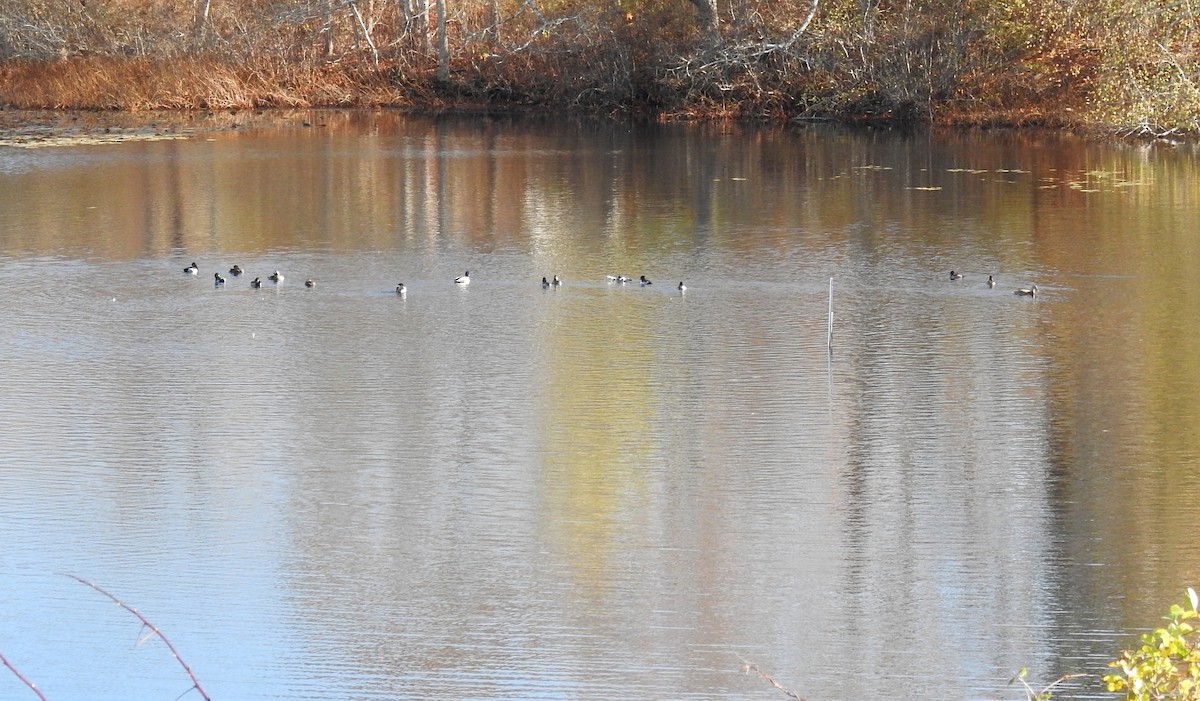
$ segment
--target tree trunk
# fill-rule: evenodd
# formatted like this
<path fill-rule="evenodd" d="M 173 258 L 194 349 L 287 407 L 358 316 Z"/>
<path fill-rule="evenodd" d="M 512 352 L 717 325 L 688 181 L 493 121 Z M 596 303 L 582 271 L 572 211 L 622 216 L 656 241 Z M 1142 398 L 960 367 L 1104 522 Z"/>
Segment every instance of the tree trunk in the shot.
<path fill-rule="evenodd" d="M 875 20 L 878 13 L 878 0 L 859 0 L 859 6 L 863 21 L 863 27 L 865 36 L 869 38 L 874 38 Z"/>
<path fill-rule="evenodd" d="M 429 30 L 429 0 L 416 0 L 417 7 L 416 7 L 418 18 L 419 34 L 423 50 L 427 55 L 433 52 L 433 46 Z"/>
<path fill-rule="evenodd" d="M 332 58 L 334 54 L 333 23 L 334 12 L 333 9 L 333 0 L 326 0 L 324 9 L 325 13 L 324 38 L 324 51 L 325 59 L 328 60 Z"/>
<path fill-rule="evenodd" d="M 371 30 L 367 25 L 357 5 L 354 0 L 350 0 L 349 7 L 356 21 L 364 40 L 371 52 L 374 60 L 374 64 L 378 69 L 379 63 L 379 53 L 375 43 L 371 35 Z"/>
<path fill-rule="evenodd" d="M 198 50 L 202 47 L 211 4 L 211 0 L 197 0 L 194 20 L 193 33 L 193 46 L 194 50 Z"/>
<path fill-rule="evenodd" d="M 447 15 L 446 0 L 437 0 L 437 35 L 436 39 L 438 60 L 437 73 L 437 79 L 443 81 L 449 79 L 449 54 L 447 30 Z"/>
<path fill-rule="evenodd" d="M 688 0 L 697 8 L 697 23 L 700 30 L 705 34 L 714 37 L 718 34 L 719 28 L 719 16 L 717 6 L 717 0 Z"/>
<path fill-rule="evenodd" d="M 489 8 L 489 22 L 490 26 L 488 31 L 489 43 L 489 49 L 491 53 L 496 53 L 499 37 L 499 29 L 500 13 L 498 0 L 491 0 Z"/>

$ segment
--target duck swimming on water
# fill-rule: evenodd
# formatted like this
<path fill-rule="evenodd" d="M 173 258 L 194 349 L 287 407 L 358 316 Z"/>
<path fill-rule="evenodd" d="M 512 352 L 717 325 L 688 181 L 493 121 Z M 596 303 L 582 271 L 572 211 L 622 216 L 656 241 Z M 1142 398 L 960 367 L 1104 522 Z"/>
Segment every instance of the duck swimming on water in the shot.
<path fill-rule="evenodd" d="M 470 285 L 470 279 L 469 270 L 464 272 L 464 275 L 457 277 L 454 282 L 459 285 Z"/>
<path fill-rule="evenodd" d="M 197 275 L 198 273 L 198 266 L 194 261 L 191 265 L 183 269 L 184 274 Z"/>
<path fill-rule="evenodd" d="M 1038 285 L 1034 284 L 1029 288 L 1021 288 L 1014 290 L 1014 294 L 1020 296 L 1026 296 L 1035 297 L 1039 290 Z"/>

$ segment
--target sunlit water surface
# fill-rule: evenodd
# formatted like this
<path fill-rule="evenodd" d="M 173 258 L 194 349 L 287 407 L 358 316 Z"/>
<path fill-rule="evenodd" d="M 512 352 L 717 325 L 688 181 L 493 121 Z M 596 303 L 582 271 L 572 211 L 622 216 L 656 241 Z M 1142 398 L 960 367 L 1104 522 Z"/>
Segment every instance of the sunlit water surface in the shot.
<path fill-rule="evenodd" d="M 1041 684 L 1074 672 L 1070 695 L 1098 696 L 1104 665 L 1200 578 L 1194 526 L 1200 516 L 1200 287 L 1195 285 L 1200 170 L 1188 146 L 1097 145 L 1048 135 L 939 134 L 412 119 L 386 114 L 325 113 L 159 142 L 0 151 L 0 652 L 50 699 L 174 699 L 192 685 L 185 669 L 127 612 L 66 574 L 95 582 L 162 630 L 213 699 L 786 699 L 766 677 L 808 699 L 1024 699 L 1009 681 L 1023 667 Z M 15 675 L 0 674 L 0 696 L 32 697 Z M 651 287 L 607 282 L 615 274 L 648 275 Z M 278 270 L 286 279 L 251 290 L 249 280 Z M 538 281 L 558 273 L 565 284 L 544 290 Z M 1037 282 L 1036 298 L 1012 294 Z"/>

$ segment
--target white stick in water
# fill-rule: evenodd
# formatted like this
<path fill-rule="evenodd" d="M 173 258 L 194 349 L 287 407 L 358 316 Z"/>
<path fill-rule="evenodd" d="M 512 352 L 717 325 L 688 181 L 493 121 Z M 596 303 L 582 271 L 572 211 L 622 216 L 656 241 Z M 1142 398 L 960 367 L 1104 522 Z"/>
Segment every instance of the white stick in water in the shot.
<path fill-rule="evenodd" d="M 827 347 L 832 348 L 833 317 L 833 305 L 832 301 L 833 283 L 833 279 L 832 276 L 829 280 L 829 294 L 828 317 L 828 324 Z"/>

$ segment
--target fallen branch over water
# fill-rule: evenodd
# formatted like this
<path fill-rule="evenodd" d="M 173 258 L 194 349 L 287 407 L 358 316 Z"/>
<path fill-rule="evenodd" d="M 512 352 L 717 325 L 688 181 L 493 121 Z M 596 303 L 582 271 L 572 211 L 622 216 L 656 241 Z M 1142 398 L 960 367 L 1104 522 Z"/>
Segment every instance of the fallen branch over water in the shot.
<path fill-rule="evenodd" d="M 756 664 L 743 660 L 743 673 L 749 673 L 753 672 L 790 697 L 799 701 L 805 701 L 805 699 L 781 684 L 768 674 L 760 669 Z"/>
<path fill-rule="evenodd" d="M 64 575 L 77 581 L 104 595 L 135 616 L 142 622 L 143 626 L 149 629 L 151 633 L 141 639 L 139 643 L 155 634 L 165 643 L 172 655 L 184 669 L 193 683 L 193 687 L 202 697 L 206 701 L 212 700 L 204 690 L 189 665 L 185 662 L 169 639 L 152 623 L 140 613 L 110 593 L 94 583 L 72 574 L 64 573 Z"/>
<path fill-rule="evenodd" d="M 28 687 L 43 701 L 48 701 L 35 684 L 28 679 L 2 654 L 0 654 L 0 663 L 2 663 L 22 682 Z"/>

